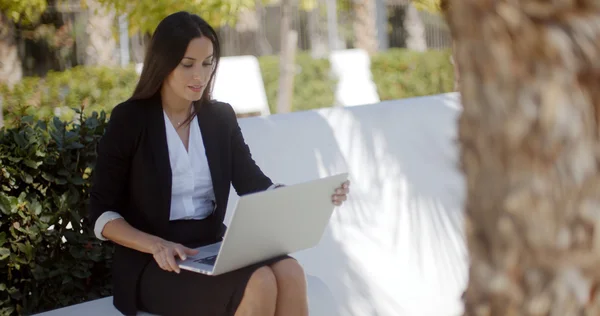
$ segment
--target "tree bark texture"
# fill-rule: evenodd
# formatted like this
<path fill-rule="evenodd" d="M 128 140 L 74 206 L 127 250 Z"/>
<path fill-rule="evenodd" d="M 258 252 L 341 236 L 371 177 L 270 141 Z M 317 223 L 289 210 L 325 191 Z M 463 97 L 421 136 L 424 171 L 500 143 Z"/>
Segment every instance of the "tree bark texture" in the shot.
<path fill-rule="evenodd" d="M 278 94 L 277 103 L 277 113 L 288 113 L 292 111 L 293 89 L 293 85 L 295 74 L 295 54 L 297 46 L 298 36 L 297 32 L 293 30 L 291 25 L 292 23 L 292 0 L 281 0 L 281 27 L 280 38 L 281 42 L 280 61 L 279 67 L 280 69 Z"/>
<path fill-rule="evenodd" d="M 23 75 L 22 64 L 17 44 L 16 35 L 16 29 L 12 20 L 4 14 L 0 13 L 0 83 L 11 86 L 20 81 Z"/>
<path fill-rule="evenodd" d="M 464 296 L 466 315 L 524 315 L 600 315 L 600 124 L 600 1 L 472 0 L 449 0 L 443 5 L 454 39 L 454 58 L 460 73 L 460 90 L 464 109 L 459 120 L 459 135 L 462 167 L 467 181 L 466 222 L 467 240 L 471 263 L 469 284 Z"/>
<path fill-rule="evenodd" d="M 115 36 L 115 30 L 116 21 L 114 12 L 107 10 L 94 0 L 87 1 L 89 15 L 88 16 L 88 22 L 86 26 L 86 32 L 89 37 L 86 49 L 86 55 L 85 64 L 89 65 L 114 66 L 118 65 L 118 53 L 117 44 Z"/>
<path fill-rule="evenodd" d="M 425 25 L 418 11 L 414 5 L 410 3 L 408 3 L 405 8 L 404 24 L 404 28 L 406 31 L 407 36 L 406 39 L 406 47 L 411 50 L 422 52 L 427 51 L 427 46 Z"/>
<path fill-rule="evenodd" d="M 354 19 L 353 26 L 355 39 L 354 43 L 356 48 L 364 49 L 366 51 L 370 54 L 375 53 L 378 49 L 377 27 L 376 22 L 376 5 L 374 0 L 354 0 L 353 3 Z"/>

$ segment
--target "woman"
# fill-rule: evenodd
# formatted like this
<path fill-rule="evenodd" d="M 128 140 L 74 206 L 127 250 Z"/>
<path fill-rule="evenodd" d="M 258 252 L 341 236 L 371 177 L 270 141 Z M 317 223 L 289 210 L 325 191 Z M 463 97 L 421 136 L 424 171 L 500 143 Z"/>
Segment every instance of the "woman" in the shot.
<path fill-rule="evenodd" d="M 308 315 L 305 275 L 297 262 L 288 256 L 277 258 L 219 276 L 208 276 L 179 269 L 175 259 L 195 254 L 194 248 L 221 240 L 225 230 L 223 223 L 231 183 L 239 196 L 276 187 L 255 163 L 244 140 L 234 112 L 230 105 L 211 100 L 211 87 L 220 56 L 219 43 L 215 32 L 201 17 L 180 11 L 165 18 L 158 26 L 150 43 L 139 82 L 132 97 L 114 108 L 106 132 L 98 146 L 98 159 L 95 169 L 90 201 L 90 213 L 97 237 L 116 243 L 113 266 L 114 304 L 123 314 L 133 315 L 139 310 L 162 315 Z M 346 198 L 349 183 L 345 183 L 332 195 L 333 203 L 340 205 Z"/>

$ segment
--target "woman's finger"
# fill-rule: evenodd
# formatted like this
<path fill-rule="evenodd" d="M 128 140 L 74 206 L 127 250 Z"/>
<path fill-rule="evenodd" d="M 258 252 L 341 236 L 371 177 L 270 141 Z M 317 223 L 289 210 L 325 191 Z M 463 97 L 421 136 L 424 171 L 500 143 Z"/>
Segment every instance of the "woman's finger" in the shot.
<path fill-rule="evenodd" d="M 187 257 L 185 252 L 182 248 L 178 247 L 174 249 L 176 250 L 175 251 L 178 257 L 182 260 L 186 260 L 186 256 Z"/>
<path fill-rule="evenodd" d="M 178 273 L 180 272 L 179 267 L 175 260 L 174 256 L 175 254 L 171 251 L 169 251 L 169 254 L 165 255 L 168 266 L 172 269 L 170 270 Z"/>
<path fill-rule="evenodd" d="M 199 250 L 185 247 L 183 247 L 185 254 L 190 255 L 195 255 L 199 253 Z"/>
<path fill-rule="evenodd" d="M 165 261 L 163 258 L 163 256 L 159 254 L 158 256 L 155 256 L 155 260 L 160 268 L 166 271 L 169 271 Z"/>

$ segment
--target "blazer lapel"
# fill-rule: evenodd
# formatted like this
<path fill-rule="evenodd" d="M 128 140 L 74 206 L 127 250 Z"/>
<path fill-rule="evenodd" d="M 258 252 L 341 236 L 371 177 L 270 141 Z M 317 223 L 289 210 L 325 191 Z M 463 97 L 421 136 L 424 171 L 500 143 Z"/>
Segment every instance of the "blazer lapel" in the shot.
<path fill-rule="evenodd" d="M 221 168 L 221 152 L 217 135 L 220 135 L 218 129 L 217 120 L 211 118 L 210 111 L 208 106 L 202 106 L 198 112 L 197 120 L 200 127 L 201 132 L 212 180 L 215 197 L 217 203 L 216 208 L 223 197 L 221 196 L 223 192 L 222 183 L 223 178 Z"/>
<path fill-rule="evenodd" d="M 148 121 L 148 132 L 149 140 L 152 145 L 152 153 L 154 164 L 154 169 L 157 179 L 158 196 L 154 197 L 157 201 L 158 212 L 157 216 L 168 221 L 170 212 L 172 184 L 172 173 L 169 156 L 166 131 L 163 111 L 160 96 L 151 99 Z"/>

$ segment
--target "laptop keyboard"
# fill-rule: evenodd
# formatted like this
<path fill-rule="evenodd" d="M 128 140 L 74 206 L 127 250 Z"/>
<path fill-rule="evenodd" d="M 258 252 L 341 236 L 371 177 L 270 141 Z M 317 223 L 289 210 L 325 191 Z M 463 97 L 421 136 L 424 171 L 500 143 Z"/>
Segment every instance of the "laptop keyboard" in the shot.
<path fill-rule="evenodd" d="M 214 265 L 216 261 L 217 255 L 213 255 L 215 256 L 204 257 L 206 258 L 197 259 L 193 260 L 194 262 L 204 264 L 210 265 Z"/>

